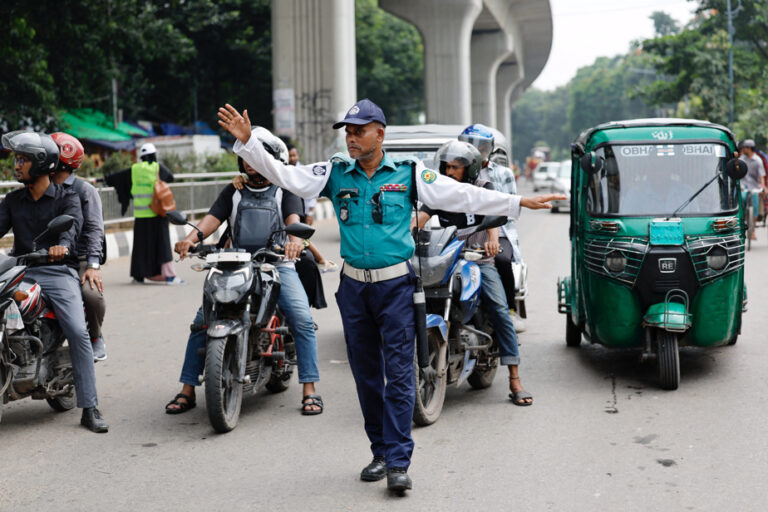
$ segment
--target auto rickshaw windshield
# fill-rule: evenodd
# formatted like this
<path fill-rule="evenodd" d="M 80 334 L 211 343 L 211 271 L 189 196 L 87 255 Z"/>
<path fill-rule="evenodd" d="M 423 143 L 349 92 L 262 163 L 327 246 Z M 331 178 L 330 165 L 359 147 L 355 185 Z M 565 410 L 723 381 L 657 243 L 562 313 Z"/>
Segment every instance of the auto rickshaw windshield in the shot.
<path fill-rule="evenodd" d="M 601 171 L 588 178 L 587 211 L 592 215 L 661 216 L 670 215 L 695 194 L 703 185 L 717 174 L 719 178 L 709 185 L 684 208 L 682 215 L 720 214 L 737 208 L 738 184 L 724 173 L 729 151 L 725 145 L 714 143 L 680 143 L 676 144 L 621 145 L 603 146 L 595 151 L 606 160 Z"/>

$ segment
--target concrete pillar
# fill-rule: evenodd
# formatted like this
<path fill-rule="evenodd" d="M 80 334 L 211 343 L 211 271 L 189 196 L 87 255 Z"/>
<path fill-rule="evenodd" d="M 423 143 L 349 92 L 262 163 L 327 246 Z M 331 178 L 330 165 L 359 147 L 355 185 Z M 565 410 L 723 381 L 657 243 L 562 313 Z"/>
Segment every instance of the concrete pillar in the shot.
<path fill-rule="evenodd" d="M 512 38 L 504 30 L 500 30 L 478 31 L 473 32 L 471 38 L 471 64 L 472 76 L 471 85 L 472 107 L 472 122 L 477 122 L 497 128 L 497 71 L 501 63 L 512 54 Z"/>
<path fill-rule="evenodd" d="M 475 20 L 482 10 L 482 0 L 378 0 L 381 8 L 415 25 L 422 35 L 424 47 L 425 89 L 426 116 L 428 123 L 457 124 L 468 124 L 472 122 L 470 50 L 470 37 Z"/>
<path fill-rule="evenodd" d="M 511 106 L 516 97 L 513 98 L 513 93 L 518 87 L 523 79 L 523 75 L 521 67 L 515 60 L 508 60 L 498 66 L 496 74 L 496 126 L 507 138 L 511 145 L 512 138 L 511 127 Z"/>
<path fill-rule="evenodd" d="M 338 147 L 338 133 L 330 127 L 356 102 L 356 76 L 354 0 L 271 0 L 274 115 L 274 128 L 277 133 L 296 139 L 300 147 L 302 161 L 309 162 L 327 159 Z"/>

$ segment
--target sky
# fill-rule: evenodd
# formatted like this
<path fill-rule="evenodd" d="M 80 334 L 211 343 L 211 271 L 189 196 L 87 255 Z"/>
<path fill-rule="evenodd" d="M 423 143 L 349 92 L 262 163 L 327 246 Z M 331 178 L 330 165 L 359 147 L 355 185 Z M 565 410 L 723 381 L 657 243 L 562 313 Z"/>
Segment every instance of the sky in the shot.
<path fill-rule="evenodd" d="M 649 38 L 654 35 L 653 23 L 648 17 L 655 11 L 663 11 L 670 14 L 681 26 L 691 20 L 698 2 L 682 0 L 550 0 L 553 19 L 553 44 L 547 64 L 540 75 L 533 83 L 533 87 L 545 90 L 551 90 L 568 82 L 580 67 L 592 64 L 597 57 L 623 54 L 627 52 L 631 41 Z"/>

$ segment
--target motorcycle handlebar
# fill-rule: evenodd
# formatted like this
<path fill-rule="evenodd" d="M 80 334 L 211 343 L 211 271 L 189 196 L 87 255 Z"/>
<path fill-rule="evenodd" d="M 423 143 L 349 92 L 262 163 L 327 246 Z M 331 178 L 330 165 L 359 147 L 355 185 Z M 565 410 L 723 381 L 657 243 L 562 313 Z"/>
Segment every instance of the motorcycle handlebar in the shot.
<path fill-rule="evenodd" d="M 49 258 L 49 251 L 46 249 L 41 249 L 36 251 L 25 254 L 17 257 L 17 261 L 19 261 L 28 266 L 38 265 L 50 263 Z M 64 256 L 70 255 L 68 249 Z"/>

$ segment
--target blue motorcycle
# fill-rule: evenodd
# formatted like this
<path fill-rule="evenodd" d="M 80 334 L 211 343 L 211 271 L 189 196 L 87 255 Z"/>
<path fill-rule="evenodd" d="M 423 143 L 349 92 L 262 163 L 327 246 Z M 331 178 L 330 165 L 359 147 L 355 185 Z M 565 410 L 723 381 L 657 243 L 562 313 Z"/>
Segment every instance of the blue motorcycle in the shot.
<path fill-rule="evenodd" d="M 489 319 L 480 306 L 482 277 L 479 266 L 473 262 L 484 258 L 483 248 L 466 246 L 465 241 L 458 239 L 456 226 L 424 228 L 416 233 L 416 250 L 411 262 L 415 270 L 421 277 L 425 295 L 427 316 L 427 340 L 430 363 L 422 369 L 415 361 L 416 396 L 413 420 L 419 426 L 431 425 L 439 418 L 444 402 L 447 386 L 452 383 L 459 387 L 465 380 L 475 389 L 487 388 L 492 384 L 498 365 L 498 348 Z M 506 217 L 487 217 L 475 230 L 479 231 L 503 225 L 506 221 Z"/>

